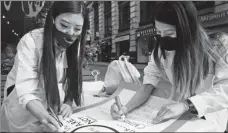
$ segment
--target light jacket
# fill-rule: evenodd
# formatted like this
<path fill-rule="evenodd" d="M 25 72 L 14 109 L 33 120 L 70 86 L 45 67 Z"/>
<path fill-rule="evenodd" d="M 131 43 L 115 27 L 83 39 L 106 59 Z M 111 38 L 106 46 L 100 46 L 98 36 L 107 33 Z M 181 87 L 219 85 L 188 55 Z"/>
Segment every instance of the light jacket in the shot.
<path fill-rule="evenodd" d="M 36 29 L 24 35 L 19 42 L 17 48 L 17 52 L 14 65 L 7 77 L 7 80 L 5 86 L 4 98 L 1 110 L 1 131 L 10 132 L 27 132 L 32 131 L 30 132 L 43 131 L 38 124 L 38 120 L 26 109 L 26 104 L 30 101 L 36 99 L 41 101 L 46 108 L 47 108 L 46 100 L 46 96 L 44 86 L 43 72 L 42 65 L 43 43 L 43 28 L 39 29 Z M 66 52 L 64 51 L 63 53 L 56 57 L 56 64 L 58 85 L 60 96 L 60 100 L 62 104 L 65 97 L 65 88 L 61 79 L 65 77 L 65 71 L 67 67 Z M 15 85 L 15 87 L 11 93 L 6 97 L 6 89 L 13 85 Z"/>
<path fill-rule="evenodd" d="M 189 98 L 189 100 L 193 103 L 195 107 L 198 112 L 198 117 L 205 116 L 206 120 L 210 121 L 217 125 L 219 129 L 219 131 L 224 132 L 226 128 L 228 114 L 227 110 L 228 106 L 228 35 L 221 33 L 214 33 L 210 35 L 210 36 L 214 45 L 213 48 L 221 58 L 217 60 L 215 65 L 210 65 L 210 74 L 206 77 L 204 81 L 196 90 L 196 95 Z M 174 100 L 176 101 L 185 99 L 180 99 L 180 90 L 178 89 L 174 93 L 174 95 L 171 95 L 173 90 L 174 90 L 173 85 L 173 59 L 176 51 L 166 51 L 167 59 L 162 58 L 161 61 L 163 68 L 161 72 L 157 69 L 153 56 L 151 56 L 151 59 L 144 71 L 145 72 L 143 84 L 152 84 L 155 88 L 152 93 L 152 95 Z"/>

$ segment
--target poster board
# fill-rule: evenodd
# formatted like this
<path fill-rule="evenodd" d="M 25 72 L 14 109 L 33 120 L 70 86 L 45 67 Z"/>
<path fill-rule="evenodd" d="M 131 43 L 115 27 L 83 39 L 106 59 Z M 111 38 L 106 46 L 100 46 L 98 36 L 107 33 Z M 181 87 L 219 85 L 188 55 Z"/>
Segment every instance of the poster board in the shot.
<path fill-rule="evenodd" d="M 114 96 L 118 95 L 122 104 L 125 105 L 132 97 L 136 93 L 138 86 L 134 84 L 122 83 L 121 82 L 120 86 L 125 89 L 118 88 L 114 94 L 108 98 L 99 98 L 87 95 L 85 99 L 90 100 L 86 102 L 93 104 L 81 108 L 76 111 L 71 117 L 66 119 L 62 121 L 64 125 L 61 130 L 67 132 L 168 132 L 184 132 L 188 131 L 189 132 L 214 132 L 218 130 L 215 124 L 209 121 L 197 118 L 197 117 L 187 112 L 178 118 L 172 119 L 169 120 L 156 125 L 152 124 L 152 121 L 155 117 L 157 113 L 163 105 L 175 102 L 155 96 L 151 96 L 147 102 L 138 108 L 127 114 L 125 120 L 113 120 L 110 114 L 110 110 L 111 106 L 114 102 Z"/>
<path fill-rule="evenodd" d="M 111 105 L 116 101 L 112 100 L 99 106 L 82 111 L 79 112 L 74 114 L 69 118 L 66 119 L 62 121 L 64 125 L 63 130 L 66 132 L 85 132 L 83 131 L 90 132 L 137 132 L 152 131 L 150 130 L 156 131 L 160 131 L 164 129 L 174 122 L 176 119 L 171 120 L 157 125 L 152 124 L 152 121 L 163 104 L 166 104 L 172 102 L 165 99 L 160 98 L 156 97 L 151 97 L 148 102 L 145 103 L 145 104 L 128 114 L 125 120 L 114 120 L 111 118 L 110 111 Z M 127 90 L 124 89 L 119 95 L 121 100 L 122 104 L 126 104 L 132 97 L 135 93 L 135 91 Z M 158 101 L 160 102 L 155 102 Z"/>

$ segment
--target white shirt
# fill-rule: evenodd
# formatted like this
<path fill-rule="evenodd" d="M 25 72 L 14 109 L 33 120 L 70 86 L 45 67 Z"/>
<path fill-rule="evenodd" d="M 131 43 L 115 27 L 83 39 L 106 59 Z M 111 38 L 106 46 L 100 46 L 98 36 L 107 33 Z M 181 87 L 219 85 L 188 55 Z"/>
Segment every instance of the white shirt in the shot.
<path fill-rule="evenodd" d="M 208 76 L 201 85 L 201 86 L 196 89 L 195 96 L 189 98 L 194 105 L 198 112 L 198 117 L 205 116 L 206 119 L 216 124 L 220 128 L 222 132 L 224 132 L 227 124 L 227 120 L 228 114 L 227 110 L 228 106 L 228 37 L 224 37 L 222 41 L 225 41 L 224 46 L 221 46 L 220 49 L 223 53 L 218 53 L 221 55 L 221 59 L 217 61 L 214 70 L 213 68 L 214 74 L 209 74 Z M 144 77 L 143 84 L 150 84 L 154 86 L 153 95 L 177 101 L 184 99 L 180 99 L 180 93 L 179 89 L 171 95 L 174 90 L 173 85 L 173 59 L 175 55 L 175 51 L 165 51 L 168 59 L 164 59 L 162 56 L 161 63 L 164 68 L 161 73 L 156 65 L 153 56 L 153 52 L 151 58 L 151 59 L 147 66 L 145 67 L 144 72 Z M 161 53 L 159 49 L 159 54 Z"/>
<path fill-rule="evenodd" d="M 7 77 L 7 80 L 5 85 L 5 89 L 15 84 L 15 87 L 8 97 L 6 97 L 6 90 L 5 92 L 5 96 L 2 107 L 1 112 L 1 116 L 5 116 L 1 119 L 4 123 L 8 122 L 8 129 L 5 128 L 5 130 L 16 131 L 32 131 L 36 129 L 31 130 L 31 126 L 27 126 L 30 124 L 37 121 L 35 117 L 26 110 L 26 104 L 30 101 L 36 99 L 41 101 L 45 107 L 47 107 L 45 90 L 44 86 L 44 82 L 42 65 L 43 43 L 43 28 L 39 29 L 36 29 L 28 33 L 23 36 L 18 44 L 17 48 L 17 52 L 14 65 Z M 65 93 L 61 79 L 67 74 L 63 71 L 67 68 L 66 52 L 64 51 L 63 53 L 59 54 L 56 58 L 57 79 L 60 97 L 60 102 L 63 103 L 65 97 Z M 5 118 L 5 121 L 2 119 Z"/>

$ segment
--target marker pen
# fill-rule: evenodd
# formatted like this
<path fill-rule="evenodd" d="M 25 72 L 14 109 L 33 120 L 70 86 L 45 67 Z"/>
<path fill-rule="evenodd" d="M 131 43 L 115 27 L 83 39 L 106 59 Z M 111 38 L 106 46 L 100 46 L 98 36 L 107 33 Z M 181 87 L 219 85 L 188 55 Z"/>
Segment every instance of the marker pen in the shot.
<path fill-rule="evenodd" d="M 122 106 L 118 95 L 117 97 L 116 95 L 115 99 L 118 109 L 121 110 Z M 125 114 L 122 114 L 121 117 L 122 120 L 125 120 Z"/>

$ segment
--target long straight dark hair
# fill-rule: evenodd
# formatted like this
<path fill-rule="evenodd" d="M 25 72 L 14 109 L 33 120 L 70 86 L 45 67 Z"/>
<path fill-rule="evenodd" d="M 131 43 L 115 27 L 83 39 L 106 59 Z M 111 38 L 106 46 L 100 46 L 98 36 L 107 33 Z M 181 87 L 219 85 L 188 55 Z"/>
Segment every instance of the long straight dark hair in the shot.
<path fill-rule="evenodd" d="M 67 56 L 67 63 L 68 65 L 66 77 L 65 84 L 67 80 L 68 87 L 66 95 L 67 99 L 72 101 L 74 100 L 77 106 L 81 106 L 82 92 L 82 62 L 84 58 L 84 49 L 86 38 L 86 34 L 88 22 L 88 14 L 85 5 L 82 1 L 55 1 L 57 2 L 53 2 L 47 16 L 46 21 L 44 28 L 43 43 L 43 58 L 42 56 L 43 62 L 44 82 L 45 86 L 47 102 L 47 104 L 57 112 L 60 108 L 60 101 L 56 71 L 55 54 L 55 48 L 53 38 L 53 32 L 52 34 L 54 24 L 54 20 L 56 16 L 62 13 L 61 10 L 68 11 L 66 12 L 82 13 L 84 20 L 84 21 L 81 34 L 71 46 L 66 50 Z"/>
<path fill-rule="evenodd" d="M 200 24 L 199 19 L 198 21 L 197 11 L 193 3 L 189 1 L 165 1 L 161 2 L 158 2 L 155 8 L 155 12 L 154 19 L 161 22 L 173 25 L 176 27 L 177 36 L 178 42 L 176 51 L 174 59 L 174 87 L 175 89 L 179 88 L 181 92 L 181 96 L 185 98 L 191 96 L 195 94 L 195 90 L 202 82 L 204 78 L 208 75 L 210 63 L 213 63 L 213 58 L 211 58 L 212 44 L 205 31 Z M 159 47 L 160 47 L 159 42 L 159 37 L 158 42 L 155 47 L 153 55 L 157 67 L 161 70 L 160 56 L 158 55 Z"/>

